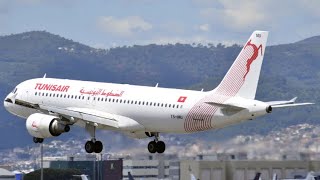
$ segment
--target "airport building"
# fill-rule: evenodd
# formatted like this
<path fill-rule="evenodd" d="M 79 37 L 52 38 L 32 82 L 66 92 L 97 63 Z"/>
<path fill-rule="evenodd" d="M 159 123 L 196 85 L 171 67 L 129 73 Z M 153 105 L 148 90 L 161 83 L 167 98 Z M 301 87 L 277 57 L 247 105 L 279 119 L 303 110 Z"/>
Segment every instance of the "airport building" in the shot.
<path fill-rule="evenodd" d="M 246 153 L 239 153 L 237 154 L 226 154 L 202 155 L 192 158 L 180 159 L 176 156 L 168 155 L 158 155 L 138 157 L 128 157 L 111 160 L 102 160 L 98 158 L 90 159 L 90 156 L 83 159 L 75 157 L 64 158 L 64 160 L 53 158 L 45 158 L 44 166 L 52 168 L 72 168 L 81 170 L 82 173 L 87 175 L 92 179 L 120 179 L 129 180 L 129 172 L 135 179 L 154 180 L 158 179 L 169 180 L 179 180 L 190 179 L 193 175 L 196 179 L 207 180 L 244 180 L 253 179 L 256 173 L 260 171 L 262 180 L 271 179 L 275 172 L 279 178 L 294 178 L 295 175 L 305 175 L 310 171 L 320 172 L 320 161 L 312 160 L 308 159 L 308 156 L 304 155 L 300 157 L 296 157 L 289 155 L 284 155 L 282 160 L 248 160 Z"/>
<path fill-rule="evenodd" d="M 234 158 L 237 156 L 232 155 L 230 159 L 224 160 L 213 159 L 212 157 L 205 157 L 201 156 L 193 160 L 184 160 L 180 161 L 180 179 L 190 179 L 192 174 L 196 179 L 207 180 L 244 180 L 253 179 L 257 172 L 261 172 L 261 179 L 272 179 L 274 173 L 276 173 L 279 179 L 286 178 L 294 178 L 295 175 L 305 175 L 311 171 L 320 171 L 320 161 L 302 160 L 283 160 L 279 161 L 261 160 L 241 160 Z"/>

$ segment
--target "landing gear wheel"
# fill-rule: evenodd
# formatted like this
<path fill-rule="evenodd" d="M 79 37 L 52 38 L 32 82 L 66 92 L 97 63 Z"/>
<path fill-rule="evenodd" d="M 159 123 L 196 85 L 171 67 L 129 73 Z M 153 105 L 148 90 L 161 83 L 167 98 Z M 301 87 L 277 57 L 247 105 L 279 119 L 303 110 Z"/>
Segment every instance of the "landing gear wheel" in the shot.
<path fill-rule="evenodd" d="M 42 138 L 38 138 L 38 143 L 43 143 L 44 139 Z"/>
<path fill-rule="evenodd" d="M 66 125 L 64 129 L 65 132 L 69 132 L 70 130 L 70 126 L 68 125 Z"/>
<path fill-rule="evenodd" d="M 43 143 L 44 139 L 42 138 L 33 137 L 33 142 L 36 143 Z"/>
<path fill-rule="evenodd" d="M 156 147 L 157 153 L 163 153 L 165 150 L 165 143 L 163 141 L 159 141 L 156 143 L 157 149 Z"/>
<path fill-rule="evenodd" d="M 95 149 L 95 144 L 91 141 L 87 141 L 85 145 L 85 149 L 87 153 L 93 153 Z"/>
<path fill-rule="evenodd" d="M 103 145 L 101 141 L 96 141 L 94 144 L 95 148 L 94 146 L 94 152 L 96 153 L 100 153 L 103 149 Z"/>
<path fill-rule="evenodd" d="M 150 141 L 148 145 L 148 151 L 151 153 L 155 153 L 157 150 L 157 143 L 154 141 Z"/>

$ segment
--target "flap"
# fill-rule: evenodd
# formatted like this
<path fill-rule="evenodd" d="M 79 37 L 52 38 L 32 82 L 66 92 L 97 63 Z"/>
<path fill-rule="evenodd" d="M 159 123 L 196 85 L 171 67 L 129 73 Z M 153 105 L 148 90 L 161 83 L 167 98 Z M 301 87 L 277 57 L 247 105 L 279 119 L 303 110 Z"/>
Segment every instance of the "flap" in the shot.
<path fill-rule="evenodd" d="M 135 132 L 133 131 L 140 131 L 145 129 L 144 126 L 143 126 L 136 121 L 130 118 L 123 116 L 109 113 L 93 109 L 87 108 L 82 108 L 72 107 L 64 108 L 54 107 L 50 106 L 40 105 L 40 108 L 63 116 L 69 119 L 73 119 L 71 117 L 87 122 L 96 123 L 102 125 L 108 126 L 119 129 L 119 130 Z"/>
<path fill-rule="evenodd" d="M 49 106 L 43 105 L 39 105 L 40 109 L 44 109 L 50 112 L 56 113 L 65 117 L 69 119 L 71 119 L 71 117 L 85 121 L 95 123 L 112 127 L 117 128 L 119 128 L 118 122 L 113 116 L 113 114 L 103 112 L 95 110 L 84 108 L 78 108 L 72 107 L 64 108 Z"/>

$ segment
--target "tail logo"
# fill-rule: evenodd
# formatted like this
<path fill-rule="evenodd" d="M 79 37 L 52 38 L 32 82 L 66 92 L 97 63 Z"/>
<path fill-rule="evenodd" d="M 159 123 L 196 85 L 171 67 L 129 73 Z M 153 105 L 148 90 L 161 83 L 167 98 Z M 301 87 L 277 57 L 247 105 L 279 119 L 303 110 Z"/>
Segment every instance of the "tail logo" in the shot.
<path fill-rule="evenodd" d="M 247 68 L 246 71 L 245 75 L 243 77 L 244 81 L 245 79 L 247 74 L 249 73 L 251 65 L 256 58 L 258 57 L 259 49 L 261 49 L 261 56 L 263 52 L 262 51 L 262 44 L 258 47 L 254 44 L 251 43 L 251 41 L 250 39 L 244 48 L 245 50 L 247 46 L 251 46 L 253 49 L 253 53 L 251 57 L 247 60 L 246 67 Z"/>

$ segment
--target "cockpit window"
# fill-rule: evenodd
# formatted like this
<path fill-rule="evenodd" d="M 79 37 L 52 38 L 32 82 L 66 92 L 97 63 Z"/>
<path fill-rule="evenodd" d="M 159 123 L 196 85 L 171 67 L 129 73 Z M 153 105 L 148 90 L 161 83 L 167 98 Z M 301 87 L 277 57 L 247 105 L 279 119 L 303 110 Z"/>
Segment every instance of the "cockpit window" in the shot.
<path fill-rule="evenodd" d="M 13 88 L 15 89 L 11 92 L 13 93 L 16 93 L 17 92 L 17 88 Z"/>

